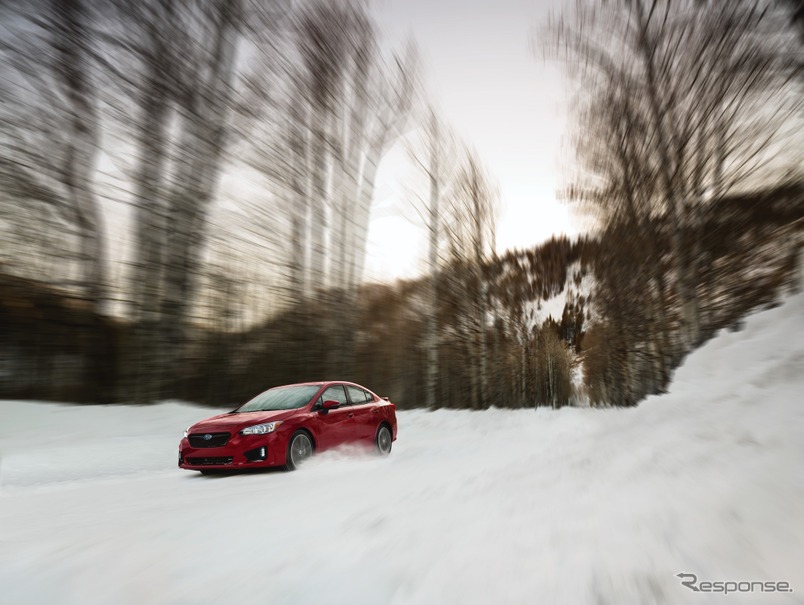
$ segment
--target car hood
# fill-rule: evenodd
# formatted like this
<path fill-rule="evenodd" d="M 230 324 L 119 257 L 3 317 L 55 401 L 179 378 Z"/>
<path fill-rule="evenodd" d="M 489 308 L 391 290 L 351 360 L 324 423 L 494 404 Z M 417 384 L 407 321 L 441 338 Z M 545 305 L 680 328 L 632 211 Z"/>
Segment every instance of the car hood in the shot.
<path fill-rule="evenodd" d="M 265 411 L 238 413 L 232 413 L 222 414 L 208 418 L 193 425 L 188 430 L 189 433 L 196 433 L 227 432 L 234 433 L 246 427 L 268 422 L 283 420 L 297 413 L 300 409 L 293 409 L 291 410 Z"/>

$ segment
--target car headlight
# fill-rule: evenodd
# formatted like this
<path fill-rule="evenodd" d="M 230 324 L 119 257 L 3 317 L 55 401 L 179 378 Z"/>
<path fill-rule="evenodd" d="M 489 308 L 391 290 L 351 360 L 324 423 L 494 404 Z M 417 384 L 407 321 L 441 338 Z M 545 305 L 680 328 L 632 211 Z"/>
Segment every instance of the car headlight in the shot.
<path fill-rule="evenodd" d="M 184 432 L 184 437 L 187 438 L 188 436 L 189 431 L 191 427 L 188 427 Z"/>
<path fill-rule="evenodd" d="M 283 422 L 281 421 L 275 421 L 273 422 L 260 424 L 248 427 L 239 431 L 243 435 L 250 435 L 255 434 L 260 435 L 270 433 L 275 431 L 278 426 Z"/>

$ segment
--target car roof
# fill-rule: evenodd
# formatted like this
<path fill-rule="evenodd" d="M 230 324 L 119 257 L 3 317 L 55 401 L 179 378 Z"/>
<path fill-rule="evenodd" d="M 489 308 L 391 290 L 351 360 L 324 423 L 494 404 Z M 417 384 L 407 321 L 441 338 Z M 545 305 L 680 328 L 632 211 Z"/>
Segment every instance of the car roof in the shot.
<path fill-rule="evenodd" d="M 316 381 L 304 382 L 281 385 L 277 385 L 275 388 L 298 386 L 329 386 L 335 384 L 344 384 L 356 386 L 365 390 L 370 390 L 363 386 L 353 382 L 344 380 L 326 380 L 322 381 Z"/>
<path fill-rule="evenodd" d="M 323 384 L 329 385 L 334 384 L 342 384 L 355 386 L 365 390 L 371 390 L 366 387 L 354 382 L 343 380 L 334 380 L 330 381 L 325 381 Z"/>

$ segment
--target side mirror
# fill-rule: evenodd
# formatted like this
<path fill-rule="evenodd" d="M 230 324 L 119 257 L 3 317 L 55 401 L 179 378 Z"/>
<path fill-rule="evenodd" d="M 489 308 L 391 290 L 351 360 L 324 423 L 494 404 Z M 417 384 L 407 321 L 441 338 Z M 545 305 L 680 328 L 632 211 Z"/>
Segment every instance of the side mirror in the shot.
<path fill-rule="evenodd" d="M 338 408 L 340 406 L 340 402 L 339 402 L 335 400 L 327 400 L 323 402 L 323 409 L 324 413 L 328 412 L 330 410 Z"/>

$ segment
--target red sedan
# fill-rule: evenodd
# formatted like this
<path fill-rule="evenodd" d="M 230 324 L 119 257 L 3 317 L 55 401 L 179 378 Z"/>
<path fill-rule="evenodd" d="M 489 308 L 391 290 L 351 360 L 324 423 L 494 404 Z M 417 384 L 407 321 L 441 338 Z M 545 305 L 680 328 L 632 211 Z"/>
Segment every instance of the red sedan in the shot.
<path fill-rule="evenodd" d="M 179 446 L 179 467 L 202 472 L 282 466 L 290 470 L 294 469 L 312 454 L 348 443 L 372 444 L 380 454 L 388 455 L 397 434 L 395 405 L 357 384 L 346 382 L 315 382 L 275 387 L 262 393 L 232 412 L 211 417 L 188 428 Z"/>

